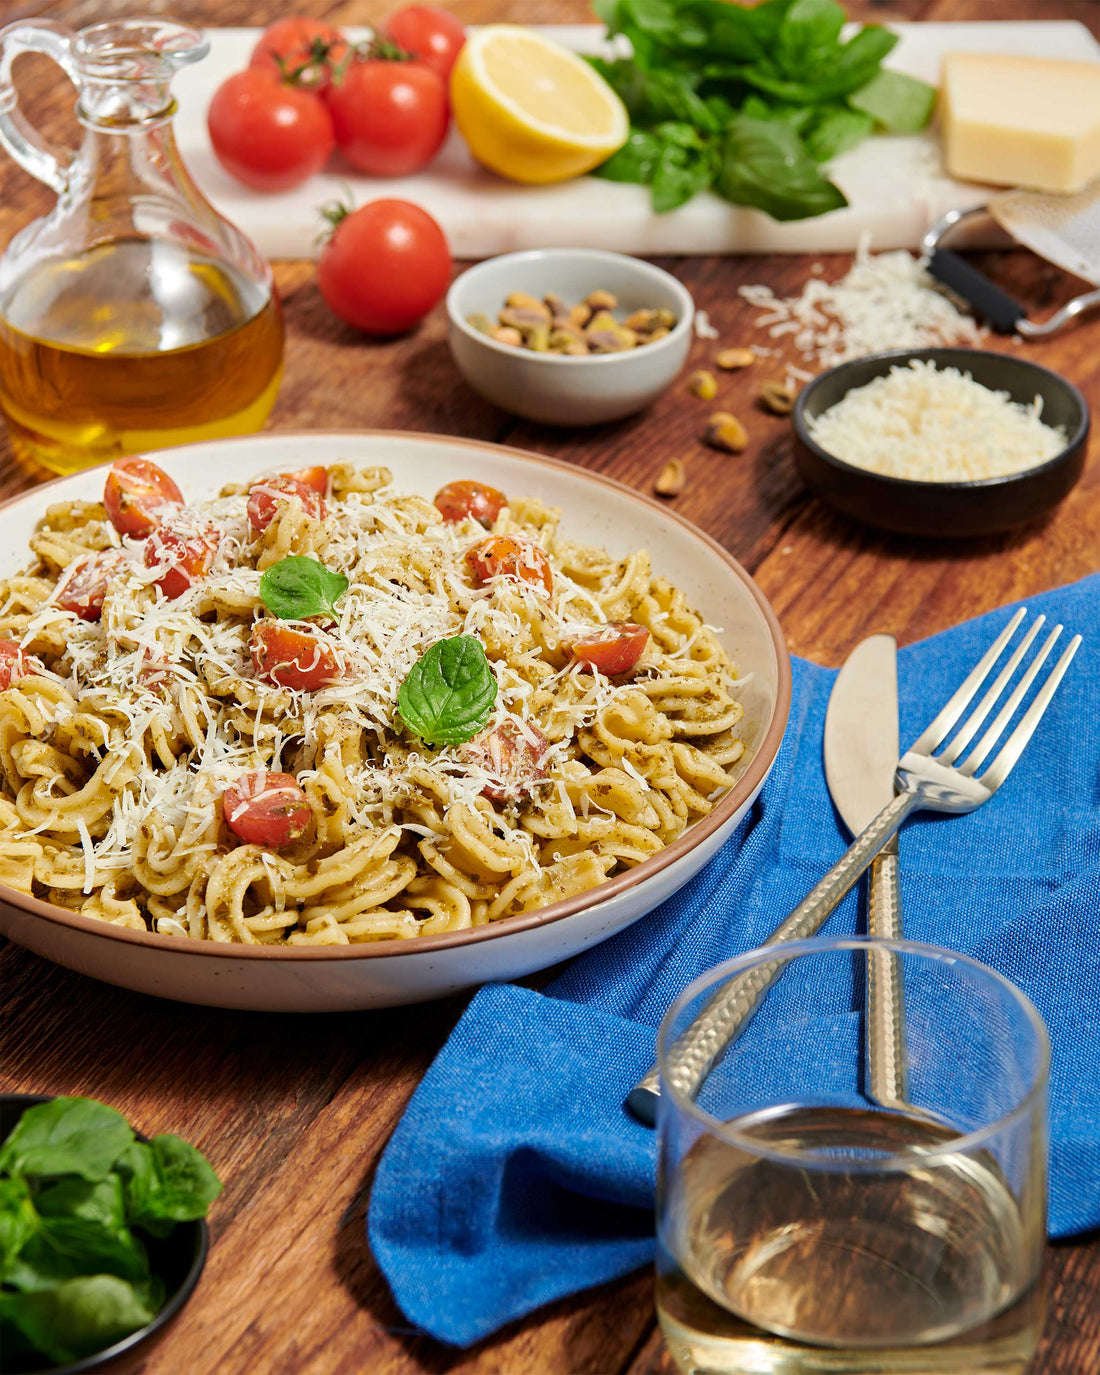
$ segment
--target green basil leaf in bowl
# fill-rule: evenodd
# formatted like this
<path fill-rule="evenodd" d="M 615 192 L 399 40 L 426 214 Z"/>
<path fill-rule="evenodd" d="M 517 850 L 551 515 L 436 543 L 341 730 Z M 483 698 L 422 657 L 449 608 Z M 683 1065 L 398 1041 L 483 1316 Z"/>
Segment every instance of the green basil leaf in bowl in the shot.
<path fill-rule="evenodd" d="M 204 1215 L 222 1186 L 200 1152 L 174 1135 L 141 1138 L 115 1109 L 90 1099 L 0 1095 L 0 1363 L 0 1375 L 51 1369 L 62 1375 L 78 1363 L 81 1372 L 107 1364 L 164 1329 L 188 1299 L 200 1276 L 210 1239 Z"/>
<path fill-rule="evenodd" d="M 260 595 L 266 609 L 280 620 L 300 620 L 317 616 L 336 617 L 335 603 L 347 590 L 350 582 L 345 575 L 329 569 L 316 559 L 300 555 L 288 555 L 265 570 L 260 581 Z"/>
<path fill-rule="evenodd" d="M 497 684 L 481 642 L 473 636 L 460 635 L 438 641 L 415 663 L 399 689 L 398 710 L 406 726 L 430 745 L 456 745 L 472 739 L 487 722 L 496 700 Z"/>

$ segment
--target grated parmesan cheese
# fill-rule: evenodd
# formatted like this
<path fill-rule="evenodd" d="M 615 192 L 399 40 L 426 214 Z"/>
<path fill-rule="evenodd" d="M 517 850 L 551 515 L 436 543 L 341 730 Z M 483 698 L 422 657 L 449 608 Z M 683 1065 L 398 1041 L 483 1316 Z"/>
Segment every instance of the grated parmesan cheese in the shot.
<path fill-rule="evenodd" d="M 834 283 L 812 276 L 798 297 L 778 298 L 767 285 L 740 286 L 739 294 L 760 312 L 755 327 L 767 330 L 771 338 L 788 340 L 803 358 L 825 368 L 848 360 L 891 349 L 913 349 L 948 345 L 979 346 L 988 333 L 970 316 L 959 311 L 953 299 L 926 271 L 923 262 L 904 250 L 871 255 L 868 235 L 861 238 L 851 271 Z"/>
<path fill-rule="evenodd" d="M 852 391 L 808 424 L 812 437 L 825 451 L 856 467 L 898 478 L 935 482 L 968 481 L 1003 476 L 1033 468 L 1055 456 L 1066 444 L 1065 432 L 1041 422 L 1042 398 L 1037 395 L 1031 405 L 1014 402 L 1007 392 L 990 390 L 955 368 L 937 369 L 932 361 L 912 360 L 907 367 L 894 366 L 888 374 Z"/>

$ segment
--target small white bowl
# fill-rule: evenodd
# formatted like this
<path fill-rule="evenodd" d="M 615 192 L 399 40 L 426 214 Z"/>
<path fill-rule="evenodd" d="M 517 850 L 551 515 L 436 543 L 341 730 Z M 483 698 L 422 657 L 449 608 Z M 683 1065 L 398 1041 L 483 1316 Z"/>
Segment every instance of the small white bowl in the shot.
<path fill-rule="evenodd" d="M 457 366 L 471 386 L 494 404 L 530 420 L 561 426 L 589 425 L 619 419 L 645 408 L 673 382 L 685 363 L 692 337 L 694 302 L 688 290 L 673 276 L 643 260 L 611 252 L 585 249 L 546 249 L 504 254 L 472 266 L 454 281 L 447 295 L 450 347 Z M 466 323 L 468 315 L 482 313 L 494 320 L 511 292 L 524 291 L 539 298 L 554 292 L 572 305 L 601 287 L 618 297 L 617 315 L 624 316 L 640 308 L 666 308 L 675 312 L 676 324 L 665 338 L 624 352 L 577 357 L 531 351 L 495 341 Z"/>

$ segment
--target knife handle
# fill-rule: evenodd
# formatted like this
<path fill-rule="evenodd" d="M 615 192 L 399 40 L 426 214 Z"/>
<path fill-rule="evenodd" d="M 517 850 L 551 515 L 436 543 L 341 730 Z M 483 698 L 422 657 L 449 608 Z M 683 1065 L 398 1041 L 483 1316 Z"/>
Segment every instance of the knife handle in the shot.
<path fill-rule="evenodd" d="M 668 1074 L 687 1096 L 694 1096 L 710 1068 L 750 1021 L 761 999 L 787 962 L 781 958 L 736 976 L 719 987 L 695 1019 L 679 1037 L 668 1055 Z M 908 814 L 922 805 L 916 793 L 904 791 L 897 794 L 857 838 L 842 857 L 784 921 L 761 944 L 768 946 L 806 939 L 816 934 L 831 912 L 890 841 Z M 660 1073 L 656 1064 L 627 1096 L 626 1107 L 643 1125 L 655 1125 L 657 1104 L 660 1097 Z"/>
<path fill-rule="evenodd" d="M 902 970 L 899 958 L 892 951 L 871 949 L 867 955 L 866 1055 L 869 1095 L 884 1108 L 907 1109 L 907 1065 Z M 900 939 L 903 934 L 896 837 L 890 846 L 873 861 L 870 872 L 868 930 L 872 937 Z"/>

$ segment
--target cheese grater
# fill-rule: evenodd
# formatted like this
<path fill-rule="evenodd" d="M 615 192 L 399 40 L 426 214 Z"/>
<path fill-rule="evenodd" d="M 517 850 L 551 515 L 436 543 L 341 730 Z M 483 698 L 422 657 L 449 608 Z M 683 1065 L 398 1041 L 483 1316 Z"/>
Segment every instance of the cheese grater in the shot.
<path fill-rule="evenodd" d="M 921 246 L 930 273 L 969 303 L 997 332 L 1035 338 L 1050 336 L 1079 315 L 1100 304 L 1100 289 L 1081 294 L 1041 324 L 1028 318 L 1026 308 L 986 278 L 959 255 L 941 246 L 943 240 L 956 226 L 978 217 L 992 217 L 1014 240 L 1069 273 L 1100 288 L 1100 181 L 1080 193 L 1068 196 L 1018 190 L 998 194 L 983 208 L 949 212 L 925 234 Z"/>

